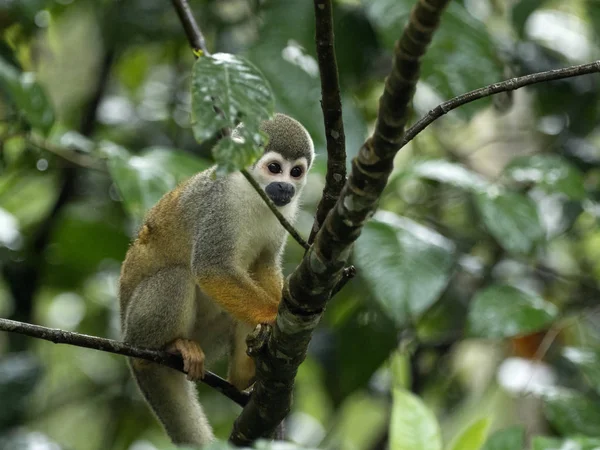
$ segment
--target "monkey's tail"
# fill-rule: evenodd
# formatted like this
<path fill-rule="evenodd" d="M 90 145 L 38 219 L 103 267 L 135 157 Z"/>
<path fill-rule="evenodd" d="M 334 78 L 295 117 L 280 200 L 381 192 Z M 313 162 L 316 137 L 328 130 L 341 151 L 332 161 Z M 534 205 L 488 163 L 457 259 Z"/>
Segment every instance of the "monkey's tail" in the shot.
<path fill-rule="evenodd" d="M 132 371 L 140 389 L 156 415 L 163 425 L 167 433 L 173 442 L 178 445 L 203 445 L 214 440 L 214 435 L 201 406 L 197 399 L 197 394 L 194 384 L 186 379 L 185 375 L 169 368 L 152 363 L 141 362 L 137 361 L 129 361 Z"/>

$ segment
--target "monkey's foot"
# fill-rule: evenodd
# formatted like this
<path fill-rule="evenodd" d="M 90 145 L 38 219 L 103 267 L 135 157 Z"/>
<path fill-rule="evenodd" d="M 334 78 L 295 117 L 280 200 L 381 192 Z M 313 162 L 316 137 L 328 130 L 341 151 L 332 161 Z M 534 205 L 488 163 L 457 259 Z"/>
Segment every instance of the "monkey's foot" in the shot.
<path fill-rule="evenodd" d="M 187 375 L 187 379 L 191 381 L 197 381 L 203 378 L 205 373 L 204 365 L 205 357 L 204 353 L 199 344 L 194 341 L 186 339 L 176 339 L 166 348 L 169 352 L 181 355 L 184 365 L 184 370 Z"/>

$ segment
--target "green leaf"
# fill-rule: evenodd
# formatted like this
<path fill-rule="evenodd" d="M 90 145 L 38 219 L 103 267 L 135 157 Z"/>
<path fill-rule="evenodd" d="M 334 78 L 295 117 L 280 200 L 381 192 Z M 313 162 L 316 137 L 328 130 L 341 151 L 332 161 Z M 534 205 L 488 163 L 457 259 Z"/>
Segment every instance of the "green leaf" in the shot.
<path fill-rule="evenodd" d="M 581 450 L 580 446 L 568 446 L 570 441 L 568 440 L 563 441 L 560 439 L 543 436 L 535 436 L 531 442 L 531 450 Z"/>
<path fill-rule="evenodd" d="M 228 54 L 220 53 L 210 56 L 203 56 L 198 59 L 193 68 L 192 81 L 192 126 L 196 139 L 200 142 L 210 138 L 225 128 L 234 129 L 240 121 L 244 124 L 236 129 L 236 137 L 224 137 L 213 149 L 213 154 L 221 173 L 242 169 L 253 163 L 260 155 L 262 151 L 261 147 L 266 143 L 266 135 L 259 131 L 260 123 L 272 116 L 274 109 L 274 100 L 270 87 L 258 69 L 242 58 Z M 214 107 L 220 111 L 215 112 Z"/>
<path fill-rule="evenodd" d="M 553 438 L 544 436 L 535 436 L 532 440 L 532 450 L 598 450 L 600 447 L 600 439 L 598 438 L 575 437 L 562 440 L 557 438 Z"/>
<path fill-rule="evenodd" d="M 111 144 L 104 146 L 101 150 L 108 158 L 108 168 L 129 213 L 140 223 L 147 211 L 166 193 L 176 187 L 178 183 L 209 167 L 209 163 L 186 153 L 176 150 L 158 147 L 151 147 L 137 155 L 132 155 L 124 148 Z"/>
<path fill-rule="evenodd" d="M 514 426 L 497 431 L 490 436 L 484 445 L 483 450 L 523 450 L 525 433 L 523 426 Z"/>
<path fill-rule="evenodd" d="M 392 412 L 390 422 L 390 441 L 389 439 L 390 450 L 442 450 L 442 445 L 441 432 L 435 416 L 431 410 L 424 404 L 420 398 L 407 391 L 399 389 L 394 389 L 393 394 L 393 401 Z"/>
<path fill-rule="evenodd" d="M 521 0 L 514 3 L 511 9 L 511 16 L 514 28 L 520 37 L 523 37 L 525 33 L 525 25 L 529 16 L 545 2 L 545 0 Z"/>
<path fill-rule="evenodd" d="M 426 82 L 443 97 L 448 99 L 504 78 L 503 67 L 498 57 L 495 43 L 485 23 L 476 19 L 460 2 L 451 2 L 447 10 L 442 17 L 440 29 L 436 31 L 433 41 L 422 62 L 420 81 Z M 409 16 L 413 2 L 393 0 L 373 0 L 365 3 L 367 14 L 376 27 L 378 33 L 387 47 L 392 48 Z M 459 108 L 458 113 L 471 115 L 482 108 L 482 104 L 489 103 L 490 99 L 478 101 Z"/>
<path fill-rule="evenodd" d="M 20 73 L 18 69 L 0 58 L 0 89 L 4 90 L 18 109 L 25 119 L 33 128 L 38 129 L 47 135 L 55 121 L 55 115 L 51 104 L 43 89 L 36 81 L 34 73 Z"/>
<path fill-rule="evenodd" d="M 482 418 L 477 420 L 468 426 L 458 435 L 452 441 L 448 448 L 451 450 L 480 450 L 482 447 L 487 437 L 490 424 L 490 418 Z"/>
<path fill-rule="evenodd" d="M 400 326 L 405 325 L 407 321 L 416 319 L 436 301 L 449 280 L 454 260 L 454 246 L 452 242 L 436 232 L 390 212 L 379 212 L 374 220 L 367 223 L 355 247 L 355 263 L 360 271 L 365 277 L 370 288 L 386 313 Z"/>
<path fill-rule="evenodd" d="M 475 294 L 471 304 L 467 319 L 467 325 L 470 335 L 487 338 L 501 338 L 528 334 L 547 327 L 557 316 L 558 312 L 555 306 L 538 296 L 507 285 L 493 285 Z"/>
<path fill-rule="evenodd" d="M 476 204 L 484 224 L 488 230 L 498 241 L 502 247 L 511 253 L 522 254 L 529 254 L 544 237 L 544 231 L 540 222 L 535 204 L 529 197 L 513 192 L 502 192 L 495 188 L 491 188 L 486 191 L 475 195 Z"/>
<path fill-rule="evenodd" d="M 528 184 L 532 183 L 543 189 L 549 193 L 560 193 L 566 195 L 569 199 L 576 200 L 582 200 L 586 194 L 584 186 L 584 180 L 580 170 L 563 158 L 557 155 L 535 155 L 516 158 L 505 168 L 504 172 L 506 177 L 519 184 Z"/>
<path fill-rule="evenodd" d="M 407 169 L 407 174 L 413 174 L 419 177 L 437 181 L 455 186 L 469 191 L 478 192 L 482 191 L 488 188 L 489 184 L 483 177 L 461 165 L 444 160 L 428 160 L 415 163 L 411 168 Z"/>
<path fill-rule="evenodd" d="M 544 393 L 544 402 L 543 411 L 548 421 L 563 435 L 583 435 L 593 437 L 600 437 L 600 403 L 577 391 L 563 388 L 556 388 Z"/>
<path fill-rule="evenodd" d="M 0 410 L 0 425 L 4 429 L 8 426 L 13 426 L 18 425 L 14 422 L 27 408 L 27 400 L 36 384 L 40 379 L 43 373 L 43 368 L 38 360 L 33 354 L 25 352 L 5 354 L 0 361 L 0 394 L 3 406 Z M 1 447 L 4 448 L 17 448 L 15 447 Z"/>
<path fill-rule="evenodd" d="M 566 347 L 562 349 L 562 355 L 567 359 L 578 367 L 588 380 L 591 386 L 600 394 L 600 351 L 596 349 L 576 347 Z"/>

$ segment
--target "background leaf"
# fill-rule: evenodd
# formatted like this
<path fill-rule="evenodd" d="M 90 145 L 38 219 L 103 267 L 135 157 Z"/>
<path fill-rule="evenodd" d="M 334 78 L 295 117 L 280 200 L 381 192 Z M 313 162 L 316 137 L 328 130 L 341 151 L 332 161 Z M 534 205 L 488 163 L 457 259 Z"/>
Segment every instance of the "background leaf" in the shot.
<path fill-rule="evenodd" d="M 485 178 L 462 165 L 445 160 L 428 160 L 418 162 L 405 170 L 404 174 L 415 176 L 444 183 L 473 192 L 479 192 L 488 188 L 490 184 Z"/>
<path fill-rule="evenodd" d="M 367 223 L 355 247 L 355 262 L 384 311 L 400 326 L 404 325 L 407 321 L 416 319 L 435 302 L 448 281 L 452 270 L 454 246 L 449 240 L 432 230 L 389 212 L 381 212 L 376 215 L 376 220 Z"/>
<path fill-rule="evenodd" d="M 230 54 L 218 53 L 211 56 L 201 56 L 194 65 L 192 77 L 192 125 L 195 137 L 200 142 L 213 137 L 223 129 L 234 129 L 239 122 L 243 122 L 243 126 L 236 128 L 238 139 L 227 137 L 220 140 L 213 150 L 213 155 L 221 171 L 228 172 L 244 168 L 253 163 L 262 153 L 261 147 L 266 143 L 266 136 L 258 130 L 261 122 L 270 118 L 274 111 L 274 100 L 270 87 L 258 69 L 242 58 Z M 218 114 L 214 109 L 215 105 L 219 110 Z"/>
<path fill-rule="evenodd" d="M 514 426 L 499 430 L 492 434 L 485 443 L 482 450 L 523 450 L 525 431 L 523 426 Z"/>
<path fill-rule="evenodd" d="M 490 233 L 497 239 L 501 246 L 511 253 L 522 254 L 529 254 L 543 238 L 544 232 L 540 222 L 534 202 L 526 196 L 512 192 L 499 192 L 495 189 L 491 189 L 475 195 L 477 206 L 483 222 Z"/>
<path fill-rule="evenodd" d="M 548 421 L 561 433 L 567 435 L 571 435 L 580 434 L 592 437 L 600 437 L 600 402 L 596 399 L 591 398 L 577 391 L 563 388 L 556 388 L 544 394 L 544 406 L 543 411 Z"/>
<path fill-rule="evenodd" d="M 537 331 L 551 324 L 556 317 L 558 312 L 554 305 L 535 295 L 507 285 L 492 285 L 476 294 L 472 301 L 467 319 L 469 333 L 474 336 L 489 338 L 496 338 L 522 335 Z"/>
<path fill-rule="evenodd" d="M 455 438 L 448 448 L 451 450 L 480 450 L 486 440 L 491 420 L 488 418 L 482 418 L 469 425 L 458 435 Z"/>
<path fill-rule="evenodd" d="M 209 167 L 209 163 L 191 155 L 175 150 L 158 147 L 149 148 L 138 155 L 131 155 L 126 149 L 113 145 L 105 145 L 102 151 L 108 158 L 108 165 L 110 173 L 129 212 L 138 222 L 142 220 L 146 212 L 167 192 L 176 187 L 178 183 Z"/>
<path fill-rule="evenodd" d="M 559 193 L 564 195 L 573 200 L 582 200 L 585 196 L 584 180 L 580 170 L 574 166 L 565 159 L 557 155 L 541 154 L 516 158 L 505 168 L 504 173 L 507 178 L 518 184 L 533 184 L 540 187 L 549 193 Z"/>
<path fill-rule="evenodd" d="M 572 363 L 578 367 L 588 380 L 591 386 L 600 394 L 600 353 L 597 349 L 578 347 L 566 347 L 562 349 L 562 355 Z"/>
<path fill-rule="evenodd" d="M 6 92 L 14 103 L 18 110 L 32 127 L 46 134 L 51 130 L 55 120 L 55 115 L 51 104 L 43 88 L 38 84 L 34 73 L 20 73 L 16 68 L 0 58 L 0 88 Z"/>
<path fill-rule="evenodd" d="M 407 391 L 398 389 L 394 389 L 393 394 L 393 401 L 392 414 L 390 422 L 390 450 L 442 450 L 441 433 L 435 416 L 420 399 L 413 394 Z"/>

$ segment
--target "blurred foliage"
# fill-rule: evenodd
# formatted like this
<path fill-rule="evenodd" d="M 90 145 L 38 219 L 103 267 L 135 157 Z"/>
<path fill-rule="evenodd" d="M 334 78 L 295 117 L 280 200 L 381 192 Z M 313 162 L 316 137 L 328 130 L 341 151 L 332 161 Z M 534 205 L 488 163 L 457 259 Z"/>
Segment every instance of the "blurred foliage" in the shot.
<path fill-rule="evenodd" d="M 600 83 L 596 74 L 534 86 L 467 105 L 436 122 L 399 154 L 378 212 L 358 240 L 353 257 L 359 274 L 330 304 L 297 377 L 295 404 L 286 426 L 288 439 L 303 448 L 499 450 L 590 450 L 600 447 L 600 317 L 598 310 L 600 271 Z M 234 170 L 255 158 L 258 120 L 280 110 L 305 123 L 319 152 L 310 176 L 297 226 L 306 235 L 323 186 L 326 161 L 311 1 L 196 0 L 191 3 L 212 51 L 223 55 L 195 62 L 170 2 L 155 0 L 0 0 L 0 316 L 112 338 L 119 338 L 116 293 L 120 262 L 143 215 L 169 188 L 215 161 Z M 122 357 L 0 333 L 0 449 L 173 449 L 138 393 Z M 505 78 L 599 59 L 600 5 L 597 1 L 513 0 L 456 0 L 450 5 L 423 65 L 414 103 L 415 118 L 445 99 Z M 337 0 L 334 9 L 336 42 L 349 156 L 355 155 L 374 123 L 384 78 L 391 65 L 391 51 L 413 2 L 408 0 Z M 240 408 L 205 386 L 198 386 L 203 404 L 218 436 L 225 438 Z M 234 141 L 223 141 L 213 149 L 218 131 L 246 117 L 245 154 Z M 283 266 L 289 274 L 302 256 L 303 250 L 290 240 Z M 292 444 L 260 442 L 258 448 L 297 448 Z M 212 96 L 227 115 L 213 115 Z M 225 71 L 233 83 L 222 83 Z M 212 447 L 229 448 L 222 441 Z"/>

